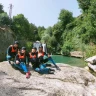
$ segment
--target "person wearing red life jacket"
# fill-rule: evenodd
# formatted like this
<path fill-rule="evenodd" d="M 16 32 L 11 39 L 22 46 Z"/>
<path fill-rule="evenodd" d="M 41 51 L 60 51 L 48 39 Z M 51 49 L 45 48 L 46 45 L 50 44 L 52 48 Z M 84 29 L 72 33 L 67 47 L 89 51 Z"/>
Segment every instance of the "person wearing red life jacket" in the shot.
<path fill-rule="evenodd" d="M 24 71 L 26 74 L 26 78 L 29 78 L 31 74 L 27 67 L 28 61 L 28 55 L 26 53 L 26 48 L 24 47 L 23 46 L 21 50 L 16 56 L 15 64 L 16 63 L 15 65 L 14 63 L 15 67 L 19 68 L 19 69 Z"/>
<path fill-rule="evenodd" d="M 39 46 L 38 56 L 39 60 L 39 62 L 44 63 L 49 62 L 47 61 L 53 62 L 51 63 L 55 66 L 57 70 L 61 70 L 56 64 L 52 58 L 48 53 L 48 55 L 44 52 L 43 51 L 43 46 Z"/>
<path fill-rule="evenodd" d="M 18 41 L 15 41 L 13 45 L 10 45 L 7 49 L 7 56 L 6 57 L 8 62 L 9 60 L 9 64 L 11 64 L 10 60 L 13 59 L 15 59 L 16 54 L 18 53 L 19 49 L 18 47 L 19 43 Z"/>
<path fill-rule="evenodd" d="M 42 74 L 54 74 L 54 71 L 56 71 L 50 68 L 46 68 L 46 66 L 42 63 L 40 63 L 38 57 L 38 53 L 35 47 L 34 46 L 29 54 L 29 61 L 30 61 L 32 65 L 34 70 L 39 73 Z"/>
<path fill-rule="evenodd" d="M 29 54 L 29 62 L 31 62 L 33 68 L 39 67 L 39 65 L 38 62 L 39 64 L 37 56 L 38 52 L 37 54 L 37 48 L 35 47 L 34 46 Z"/>

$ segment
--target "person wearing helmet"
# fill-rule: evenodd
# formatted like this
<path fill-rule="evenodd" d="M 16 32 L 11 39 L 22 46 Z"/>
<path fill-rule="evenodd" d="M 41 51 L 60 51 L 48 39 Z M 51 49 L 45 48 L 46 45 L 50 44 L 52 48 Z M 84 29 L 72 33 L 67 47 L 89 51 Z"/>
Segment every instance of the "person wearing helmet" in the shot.
<path fill-rule="evenodd" d="M 18 48 L 19 42 L 17 41 L 15 41 L 13 45 L 10 45 L 7 49 L 7 56 L 6 57 L 8 62 L 9 60 L 9 64 L 11 64 L 11 61 L 10 60 L 15 58 L 15 57 L 19 50 L 19 46 Z"/>
<path fill-rule="evenodd" d="M 39 60 L 39 62 L 44 63 L 49 62 L 47 61 L 51 61 L 54 66 L 55 66 L 57 70 L 61 70 L 56 64 L 52 58 L 48 53 L 48 55 L 44 52 L 43 51 L 43 46 L 39 46 L 38 56 Z"/>
<path fill-rule="evenodd" d="M 33 47 L 31 51 L 30 53 L 29 51 L 29 63 L 30 61 L 34 69 L 35 68 L 39 66 L 38 62 L 37 53 L 37 48 L 35 47 Z"/>
<path fill-rule="evenodd" d="M 26 53 L 26 47 L 22 47 L 21 51 L 16 55 L 16 58 L 15 63 L 17 63 L 13 65 L 15 65 L 15 67 L 19 68 L 19 69 L 24 71 L 26 74 L 26 78 L 29 78 L 31 74 L 30 71 L 29 72 L 27 67 L 28 61 L 28 57 Z"/>
<path fill-rule="evenodd" d="M 37 52 L 35 47 L 34 46 L 29 54 L 29 61 L 31 62 L 33 69 L 37 72 L 41 74 L 54 74 L 54 72 L 55 70 L 49 68 L 45 68 L 47 67 L 43 65 L 45 64 L 41 64 L 39 61 L 38 56 L 38 52 Z"/>

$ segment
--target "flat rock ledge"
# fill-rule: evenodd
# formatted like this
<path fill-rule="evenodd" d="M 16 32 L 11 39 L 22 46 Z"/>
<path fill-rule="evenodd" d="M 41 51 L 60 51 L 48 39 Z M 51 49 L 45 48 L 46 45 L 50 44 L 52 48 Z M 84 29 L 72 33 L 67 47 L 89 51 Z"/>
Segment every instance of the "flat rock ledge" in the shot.
<path fill-rule="evenodd" d="M 93 76 L 93 75 L 83 68 L 75 67 L 65 64 L 58 64 L 58 65 L 61 69 L 61 71 L 56 70 L 55 73 L 56 74 L 47 74 L 41 75 L 38 73 L 31 70 L 31 74 L 32 74 L 30 78 L 28 79 L 25 78 L 25 75 L 20 72 L 21 71 L 16 70 L 9 65 L 7 61 L 5 61 L 0 63 L 0 96 L 96 96 L 96 77 Z"/>

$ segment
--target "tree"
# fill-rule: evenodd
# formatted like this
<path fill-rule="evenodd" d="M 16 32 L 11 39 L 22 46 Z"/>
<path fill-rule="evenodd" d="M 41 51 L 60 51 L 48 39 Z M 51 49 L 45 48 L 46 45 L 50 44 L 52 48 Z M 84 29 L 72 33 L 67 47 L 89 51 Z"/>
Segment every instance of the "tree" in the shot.
<path fill-rule="evenodd" d="M 5 13 L 1 13 L 0 16 L 0 25 L 9 25 L 11 21 L 8 16 L 7 13 L 3 12 Z"/>
<path fill-rule="evenodd" d="M 17 38 L 22 39 L 26 38 L 28 40 L 30 34 L 30 30 L 28 29 L 30 29 L 30 25 L 28 20 L 25 18 L 23 14 L 19 14 L 19 15 L 13 17 L 13 24 L 12 25 L 14 26 L 11 27 L 12 29 L 15 33 L 17 37 Z"/>
<path fill-rule="evenodd" d="M 3 7 L 2 3 L 1 5 L 0 3 L 0 13 L 3 13 L 4 12 Z"/>
<path fill-rule="evenodd" d="M 41 39 L 42 37 L 42 36 L 44 32 L 46 29 L 45 30 L 44 26 L 39 26 L 38 29 L 38 34 Z"/>
<path fill-rule="evenodd" d="M 56 40 L 60 39 L 62 32 L 60 22 L 58 22 L 58 23 L 54 25 L 52 31 L 53 29 L 53 34 L 56 38 Z"/>
<path fill-rule="evenodd" d="M 44 34 L 49 34 L 47 35 L 52 36 L 52 27 L 48 27 L 44 32 Z"/>
<path fill-rule="evenodd" d="M 33 24 L 31 22 L 30 26 L 30 30 L 29 34 L 30 32 L 29 36 L 29 40 L 31 40 L 35 41 L 36 40 L 40 40 L 38 33 L 38 31 L 37 27 Z"/>
<path fill-rule="evenodd" d="M 88 10 L 91 4 L 90 1 L 92 0 L 77 0 L 79 4 L 79 6 L 84 12 Z"/>
<path fill-rule="evenodd" d="M 67 11 L 69 10 L 62 9 L 59 15 L 59 18 L 57 19 L 59 19 L 62 26 L 63 31 L 65 29 L 67 24 L 73 21 L 74 19 L 72 15 L 72 12 Z"/>

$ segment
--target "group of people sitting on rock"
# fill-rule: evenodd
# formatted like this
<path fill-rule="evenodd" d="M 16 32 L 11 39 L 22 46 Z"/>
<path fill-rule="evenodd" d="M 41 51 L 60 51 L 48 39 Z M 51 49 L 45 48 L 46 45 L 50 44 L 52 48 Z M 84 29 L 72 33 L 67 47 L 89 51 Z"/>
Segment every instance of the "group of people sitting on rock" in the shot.
<path fill-rule="evenodd" d="M 51 61 L 54 66 L 55 66 L 57 70 L 61 70 L 60 69 L 56 64 L 52 58 L 48 53 L 48 55 L 44 52 L 43 51 L 43 47 L 41 44 L 39 47 L 38 52 L 36 47 L 32 47 L 31 51 L 29 52 L 26 51 L 26 47 L 21 47 L 23 48 L 19 49 L 19 42 L 17 41 L 15 41 L 13 45 L 10 45 L 7 49 L 7 57 L 6 55 L 7 60 L 9 63 L 10 64 L 13 66 L 14 66 L 19 69 L 24 71 L 26 74 L 26 78 L 29 78 L 31 74 L 29 68 L 30 70 L 29 66 L 31 62 L 32 66 L 32 70 L 33 69 L 37 72 L 41 74 L 54 74 L 55 70 L 51 68 L 50 68 L 46 66 L 51 66 L 51 64 L 46 64 L 46 62 Z M 13 61 L 14 61 L 14 63 L 10 62 Z"/>

